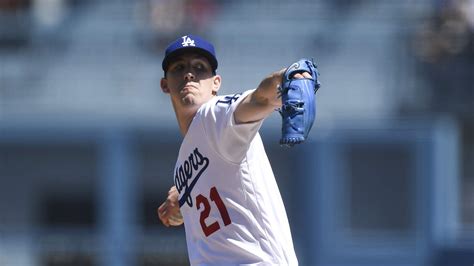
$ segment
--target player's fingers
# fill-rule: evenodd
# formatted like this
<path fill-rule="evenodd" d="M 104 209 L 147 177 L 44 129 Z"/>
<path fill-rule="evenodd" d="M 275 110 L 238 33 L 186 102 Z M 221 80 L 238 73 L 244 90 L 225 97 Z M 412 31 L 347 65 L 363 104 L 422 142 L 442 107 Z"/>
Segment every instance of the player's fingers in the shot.
<path fill-rule="evenodd" d="M 158 217 L 163 224 L 168 227 L 169 227 L 169 220 L 166 214 L 167 214 L 167 213 L 166 209 L 164 209 L 160 210 L 161 206 L 157 210 Z"/>
<path fill-rule="evenodd" d="M 182 224 L 183 224 L 184 221 L 182 216 L 180 212 L 178 211 L 173 211 L 173 212 L 169 217 L 169 224 L 172 226 L 178 226 Z"/>
<path fill-rule="evenodd" d="M 165 218 L 170 215 L 169 214 L 169 213 L 166 209 L 160 212 L 159 213 L 159 217 L 161 218 Z"/>
<path fill-rule="evenodd" d="M 298 79 L 304 78 L 303 77 L 303 75 L 299 73 L 297 73 L 293 75 L 293 78 Z"/>
<path fill-rule="evenodd" d="M 168 202 L 165 202 L 159 207 L 157 212 L 158 212 L 159 219 L 165 224 L 169 223 L 168 222 L 169 217 L 171 214 L 171 210 L 169 207 L 169 206 Z"/>
<path fill-rule="evenodd" d="M 179 214 L 172 215 L 169 217 L 169 221 L 171 222 L 178 223 L 182 222 L 183 220 L 182 216 L 178 213 Z"/>
<path fill-rule="evenodd" d="M 164 214 L 159 215 L 159 218 L 162 223 L 166 226 L 168 227 L 169 225 L 169 215 L 168 213 L 164 213 Z"/>
<path fill-rule="evenodd" d="M 179 226 L 184 223 L 183 222 L 182 220 L 175 219 L 171 219 L 170 217 L 169 224 L 171 226 Z"/>
<path fill-rule="evenodd" d="M 166 201 L 158 207 L 158 214 L 163 213 L 165 210 L 166 212 L 167 206 L 167 205 Z"/>
<path fill-rule="evenodd" d="M 302 73 L 298 73 L 294 74 L 293 78 L 297 79 L 308 78 L 312 78 L 312 77 L 308 72 L 304 72 Z"/>
<path fill-rule="evenodd" d="M 160 211 L 159 217 L 160 215 L 160 219 L 168 220 L 169 218 L 172 214 L 172 210 L 168 208 L 164 209 L 161 213 Z"/>
<path fill-rule="evenodd" d="M 157 213 L 160 220 L 165 219 L 167 215 L 167 209 L 165 208 L 158 208 Z"/>
<path fill-rule="evenodd" d="M 311 78 L 313 77 L 309 74 L 311 73 L 305 72 L 301 74 L 305 77 L 303 78 Z"/>

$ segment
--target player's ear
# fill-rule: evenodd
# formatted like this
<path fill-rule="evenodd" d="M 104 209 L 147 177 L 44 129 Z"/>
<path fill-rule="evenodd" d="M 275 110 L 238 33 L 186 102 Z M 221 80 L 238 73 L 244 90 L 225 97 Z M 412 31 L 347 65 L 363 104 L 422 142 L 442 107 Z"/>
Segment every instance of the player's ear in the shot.
<path fill-rule="evenodd" d="M 160 82 L 160 85 L 163 92 L 168 94 L 169 92 L 170 94 L 170 90 L 167 83 L 167 79 L 166 78 L 162 78 Z"/>
<path fill-rule="evenodd" d="M 215 75 L 213 78 L 213 90 L 212 88 L 213 95 L 217 95 L 217 93 L 220 88 L 221 84 L 221 76 L 219 75 Z"/>

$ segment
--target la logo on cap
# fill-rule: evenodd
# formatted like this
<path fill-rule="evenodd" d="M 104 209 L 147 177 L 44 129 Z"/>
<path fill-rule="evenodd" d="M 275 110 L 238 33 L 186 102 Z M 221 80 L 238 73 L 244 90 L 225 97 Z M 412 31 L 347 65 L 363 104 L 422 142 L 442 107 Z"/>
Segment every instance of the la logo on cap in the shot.
<path fill-rule="evenodd" d="M 182 46 L 184 47 L 191 46 L 195 46 L 195 41 L 191 39 L 191 38 L 187 36 L 183 36 L 182 39 L 183 39 Z"/>

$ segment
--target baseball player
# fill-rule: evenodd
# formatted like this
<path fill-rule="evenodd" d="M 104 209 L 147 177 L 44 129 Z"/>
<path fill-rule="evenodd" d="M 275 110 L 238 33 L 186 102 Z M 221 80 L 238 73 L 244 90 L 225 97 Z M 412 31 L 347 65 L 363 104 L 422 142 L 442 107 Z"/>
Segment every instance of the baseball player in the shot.
<path fill-rule="evenodd" d="M 295 254 L 289 225 L 284 205 L 258 131 L 264 119 L 276 109 L 282 107 L 282 91 L 280 87 L 290 67 L 275 72 L 263 79 L 256 89 L 230 95 L 217 96 L 223 78 L 215 73 L 218 65 L 213 45 L 198 36 L 188 35 L 179 38 L 170 44 L 166 50 L 162 66 L 165 74 L 161 81 L 162 91 L 170 96 L 181 134 L 184 136 L 174 170 L 174 185 L 169 191 L 167 199 L 158 209 L 158 216 L 165 226 L 178 226 L 184 222 L 190 265 L 297 265 L 298 261 Z M 316 81 L 309 68 L 294 72 L 291 78 Z"/>

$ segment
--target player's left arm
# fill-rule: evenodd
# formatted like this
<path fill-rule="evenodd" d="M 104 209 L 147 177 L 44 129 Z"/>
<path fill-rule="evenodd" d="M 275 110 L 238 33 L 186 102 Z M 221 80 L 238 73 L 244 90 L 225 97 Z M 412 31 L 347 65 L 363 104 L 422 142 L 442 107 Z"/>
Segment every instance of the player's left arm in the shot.
<path fill-rule="evenodd" d="M 234 112 L 234 119 L 237 124 L 255 122 L 263 119 L 270 115 L 275 109 L 281 107 L 282 102 L 278 92 L 278 87 L 281 83 L 282 77 L 286 70 L 286 68 L 272 73 L 262 80 L 256 90 L 246 96 L 246 98 L 241 101 Z M 307 78 L 312 76 L 307 72 L 300 74 L 295 74 L 294 78 Z"/>

